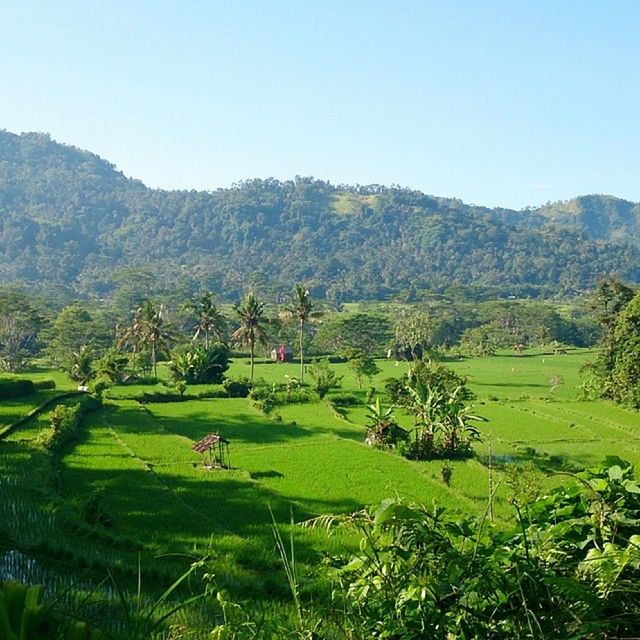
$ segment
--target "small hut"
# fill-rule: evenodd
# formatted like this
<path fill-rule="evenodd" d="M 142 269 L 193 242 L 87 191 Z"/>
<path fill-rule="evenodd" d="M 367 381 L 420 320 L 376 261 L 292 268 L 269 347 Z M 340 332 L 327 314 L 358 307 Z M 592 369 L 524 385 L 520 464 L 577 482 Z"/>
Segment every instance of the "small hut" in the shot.
<path fill-rule="evenodd" d="M 193 445 L 192 449 L 203 456 L 203 463 L 205 467 L 210 470 L 217 468 L 230 468 L 229 441 L 225 438 L 217 433 L 213 434 L 209 434 Z"/>

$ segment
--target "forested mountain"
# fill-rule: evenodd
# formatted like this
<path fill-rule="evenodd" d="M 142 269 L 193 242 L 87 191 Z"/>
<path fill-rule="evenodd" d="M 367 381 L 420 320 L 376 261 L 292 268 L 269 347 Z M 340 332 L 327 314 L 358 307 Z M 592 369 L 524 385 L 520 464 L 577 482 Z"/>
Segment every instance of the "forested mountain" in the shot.
<path fill-rule="evenodd" d="M 334 186 L 324 181 L 298 177 L 292 181 L 252 180 L 212 192 L 153 190 L 127 177 L 96 155 L 54 142 L 47 135 L 31 133 L 18 135 L 0 131 L 0 282 L 67 285 L 80 293 L 106 295 L 114 286 L 114 277 L 126 267 L 143 267 L 155 273 L 161 286 L 180 284 L 190 288 L 207 287 L 234 298 L 252 281 L 263 281 L 288 290 L 293 282 L 306 281 L 316 294 L 341 299 L 420 295 L 422 290 L 455 287 L 498 288 L 507 293 L 530 295 L 589 288 L 599 276 L 614 272 L 627 281 L 640 282 L 640 205 L 607 196 L 587 196 L 533 210 L 515 211 L 464 205 L 460 200 L 439 198 L 404 188 Z"/>

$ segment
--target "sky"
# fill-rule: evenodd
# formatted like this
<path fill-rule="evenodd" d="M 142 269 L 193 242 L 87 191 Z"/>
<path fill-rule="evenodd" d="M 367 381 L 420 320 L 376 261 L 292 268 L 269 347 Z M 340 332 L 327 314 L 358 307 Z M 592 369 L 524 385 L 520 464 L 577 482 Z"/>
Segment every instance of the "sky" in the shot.
<path fill-rule="evenodd" d="M 522 208 L 590 193 L 605 193 L 640 202 L 640 1 L 538 0 L 342 1 L 228 1 L 2 0 L 0 7 L 0 130 L 48 132 L 57 141 L 92 151 L 116 165 L 118 169 L 154 188 L 215 190 L 249 178 L 312 176 L 338 184 L 395 184 L 480 205 Z"/>

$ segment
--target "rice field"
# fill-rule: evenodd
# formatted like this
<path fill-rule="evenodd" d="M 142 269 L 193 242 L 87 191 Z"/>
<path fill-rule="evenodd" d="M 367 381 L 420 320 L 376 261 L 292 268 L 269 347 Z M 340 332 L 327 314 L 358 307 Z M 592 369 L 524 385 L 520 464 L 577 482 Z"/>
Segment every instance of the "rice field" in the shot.
<path fill-rule="evenodd" d="M 193 557 L 209 556 L 218 579 L 230 589 L 268 599 L 287 593 L 282 568 L 273 543 L 272 518 L 285 531 L 293 531 L 302 572 L 309 571 L 322 554 L 350 548 L 355 540 L 290 525 L 322 514 L 351 512 L 395 494 L 462 514 L 484 515 L 488 510 L 490 486 L 495 490 L 491 511 L 497 524 L 514 516 L 509 501 L 515 489 L 509 482 L 509 466 L 523 464 L 541 485 L 563 481 L 553 472 L 594 465 L 614 454 L 640 465 L 640 415 L 605 402 L 587 402 L 579 399 L 579 367 L 594 357 L 586 350 L 556 356 L 540 353 L 459 360 L 445 363 L 466 377 L 476 396 L 475 411 L 489 420 L 480 425 L 484 440 L 475 447 L 475 458 L 454 461 L 450 486 L 442 482 L 442 461 L 418 462 L 365 446 L 366 409 L 362 403 L 338 415 L 328 402 L 279 406 L 266 416 L 247 399 L 218 398 L 142 405 L 127 398 L 123 388 L 112 395 L 103 408 L 85 418 L 83 438 L 63 458 L 60 469 L 54 473 L 32 442 L 46 425 L 46 416 L 28 422 L 0 444 L 0 490 L 2 496 L 0 535 L 13 541 L 19 550 L 56 549 L 62 561 L 129 570 L 140 559 L 151 575 L 176 574 Z M 206 434 L 218 432 L 229 440 L 231 469 L 207 470 L 191 445 Z M 299 364 L 259 363 L 255 375 L 275 384 L 299 375 Z M 82 519 L 88 505 L 97 503 L 111 524 L 97 537 L 100 527 L 72 528 L 68 523 Z M 403 374 L 408 364 L 380 361 L 381 372 L 370 382 L 381 393 L 385 379 Z M 342 390 L 363 399 L 365 394 L 344 364 L 331 365 L 344 377 Z M 3 404 L 0 419 L 28 411 L 36 398 Z M 232 364 L 229 376 L 248 375 L 248 364 L 240 359 Z M 410 428 L 412 417 L 398 413 L 398 421 Z M 164 554 L 180 554 L 169 559 L 157 559 Z"/>

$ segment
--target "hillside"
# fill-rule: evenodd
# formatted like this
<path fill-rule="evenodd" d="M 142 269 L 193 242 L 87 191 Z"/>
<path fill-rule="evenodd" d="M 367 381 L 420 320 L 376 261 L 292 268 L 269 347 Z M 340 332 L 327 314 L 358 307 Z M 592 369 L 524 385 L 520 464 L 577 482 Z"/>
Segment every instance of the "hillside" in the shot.
<path fill-rule="evenodd" d="M 292 181 L 251 180 L 213 192 L 153 190 L 125 176 L 96 155 L 52 141 L 47 135 L 0 132 L 0 281 L 44 285 L 64 285 L 81 294 L 107 295 L 114 287 L 114 277 L 126 267 L 146 267 L 157 274 L 160 286 L 208 287 L 234 298 L 251 281 L 270 282 L 272 289 L 289 288 L 294 281 L 307 281 L 317 295 L 336 299 L 379 298 L 390 295 L 419 296 L 421 290 L 466 287 L 530 295 L 589 288 L 600 275 L 613 272 L 627 280 L 640 282 L 640 205 L 606 196 L 588 196 L 534 210 L 516 211 L 469 206 L 459 200 L 434 197 L 405 188 L 334 186 L 324 181 L 298 177 Z"/>

